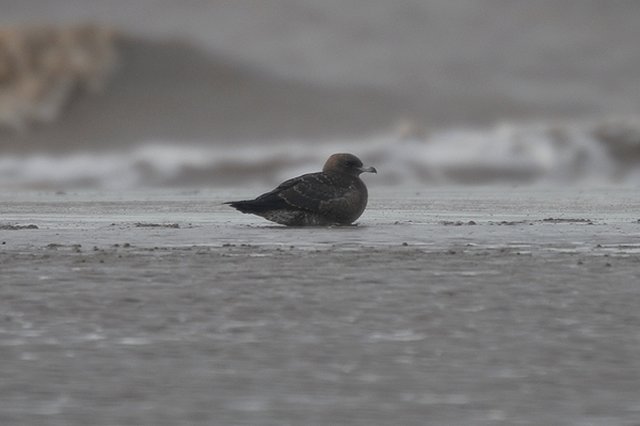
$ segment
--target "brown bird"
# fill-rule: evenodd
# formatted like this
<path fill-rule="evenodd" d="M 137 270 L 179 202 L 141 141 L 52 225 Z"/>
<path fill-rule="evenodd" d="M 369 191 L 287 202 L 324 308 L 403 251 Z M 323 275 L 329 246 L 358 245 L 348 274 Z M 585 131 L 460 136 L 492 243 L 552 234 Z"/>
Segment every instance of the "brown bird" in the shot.
<path fill-rule="evenodd" d="M 332 154 L 324 165 L 322 172 L 305 174 L 285 181 L 272 191 L 263 194 L 252 200 L 225 202 L 241 212 L 258 215 L 270 221 L 289 226 L 312 226 L 345 225 L 350 224 L 360 217 L 366 207 L 368 198 L 367 188 L 359 176 L 363 172 L 378 173 L 374 167 L 364 167 L 362 162 L 355 155 L 344 153 Z"/>

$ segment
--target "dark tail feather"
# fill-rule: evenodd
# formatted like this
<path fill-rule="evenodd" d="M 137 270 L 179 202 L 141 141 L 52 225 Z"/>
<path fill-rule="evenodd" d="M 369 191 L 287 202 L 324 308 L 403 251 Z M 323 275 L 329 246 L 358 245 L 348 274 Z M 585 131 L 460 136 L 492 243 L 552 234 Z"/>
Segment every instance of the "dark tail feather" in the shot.
<path fill-rule="evenodd" d="M 255 199 L 251 200 L 233 201 L 225 203 L 244 213 L 251 213 L 258 214 L 275 210 L 291 208 L 282 198 L 271 193 L 266 193 Z"/>
<path fill-rule="evenodd" d="M 226 202 L 223 204 L 227 204 L 243 213 L 258 213 L 265 210 L 265 207 L 263 203 L 252 200 L 244 200 L 242 201 L 236 201 Z"/>

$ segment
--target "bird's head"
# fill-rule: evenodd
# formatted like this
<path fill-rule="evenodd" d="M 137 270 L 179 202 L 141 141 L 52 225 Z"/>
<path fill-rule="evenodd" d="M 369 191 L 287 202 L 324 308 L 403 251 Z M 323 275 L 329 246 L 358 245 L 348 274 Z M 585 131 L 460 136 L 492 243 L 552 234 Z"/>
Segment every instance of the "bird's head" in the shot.
<path fill-rule="evenodd" d="M 362 173 L 366 172 L 373 173 L 377 173 L 377 170 L 373 167 L 364 167 L 362 161 L 353 154 L 343 153 L 338 153 L 330 156 L 324 165 L 323 172 L 335 172 L 348 174 L 354 176 L 358 176 Z"/>

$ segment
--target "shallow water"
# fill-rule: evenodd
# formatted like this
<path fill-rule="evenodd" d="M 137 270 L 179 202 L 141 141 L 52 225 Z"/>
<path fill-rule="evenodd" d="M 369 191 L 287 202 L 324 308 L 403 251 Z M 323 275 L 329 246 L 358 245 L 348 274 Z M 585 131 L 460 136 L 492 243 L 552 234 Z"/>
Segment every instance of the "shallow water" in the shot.
<path fill-rule="evenodd" d="M 272 425 L 378 424 L 533 425 L 636 425 L 640 416 L 640 342 L 638 305 L 640 301 L 640 200 L 635 189 L 614 188 L 592 189 L 446 188 L 398 192 L 372 187 L 370 205 L 357 226 L 309 229 L 272 226 L 258 217 L 241 215 L 220 202 L 252 195 L 253 191 L 164 191 L 117 193 L 86 192 L 61 194 L 25 192 L 0 194 L 3 209 L 0 225 L 36 225 L 38 229 L 0 229 L 0 353 L 0 420 L 3 424 L 100 425 L 173 425 L 177 424 Z"/>
<path fill-rule="evenodd" d="M 244 141 L 232 150 L 225 144 L 198 144 L 186 140 L 164 141 L 149 141 L 121 149 L 94 151 L 71 151 L 62 156 L 58 153 L 5 154 L 0 159 L 0 189 L 102 188 L 113 191 L 134 190 L 143 187 L 246 186 L 269 183 L 275 185 L 287 178 L 318 169 L 328 156 L 337 152 L 355 152 L 364 162 L 374 164 L 380 171 L 373 181 L 388 186 L 407 186 L 475 184 L 485 185 L 522 183 L 547 185 L 636 185 L 640 176 L 637 150 L 640 128 L 637 120 L 602 121 L 592 122 L 527 124 L 507 123 L 488 128 L 462 128 L 454 127 L 425 135 L 403 135 L 401 130 L 360 137 L 309 140 L 293 140 L 270 143 Z"/>

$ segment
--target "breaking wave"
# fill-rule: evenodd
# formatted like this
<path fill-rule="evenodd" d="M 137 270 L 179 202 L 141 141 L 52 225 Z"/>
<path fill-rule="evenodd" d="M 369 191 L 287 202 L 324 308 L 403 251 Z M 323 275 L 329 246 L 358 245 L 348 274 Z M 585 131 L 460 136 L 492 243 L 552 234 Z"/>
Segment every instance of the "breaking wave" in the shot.
<path fill-rule="evenodd" d="M 271 185 L 291 176 L 319 169 L 328 155 L 335 152 L 353 152 L 380 171 L 374 181 L 376 185 L 423 184 L 481 184 L 504 183 L 539 184 L 574 183 L 622 183 L 640 181 L 640 128 L 635 121 L 618 121 L 595 125 L 582 124 L 568 125 L 515 125 L 505 124 L 485 129 L 451 129 L 425 135 L 413 128 L 405 126 L 402 131 L 367 138 L 343 140 L 336 139 L 311 145 L 305 141 L 292 141 L 275 144 L 255 143 L 231 147 L 223 145 L 170 143 L 163 141 L 152 142 L 126 150 L 103 153 L 39 154 L 7 155 L 0 157 L 0 180 L 2 188 L 90 188 L 121 189 L 170 186 L 177 187 L 208 186 Z"/>

